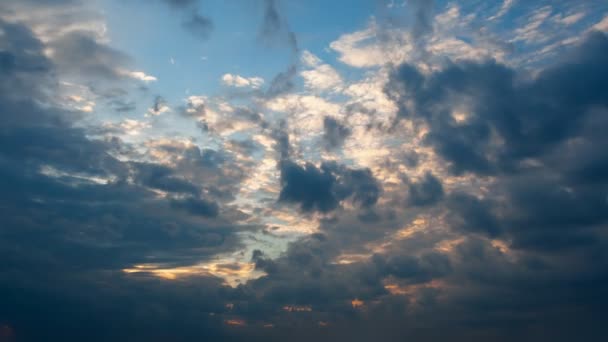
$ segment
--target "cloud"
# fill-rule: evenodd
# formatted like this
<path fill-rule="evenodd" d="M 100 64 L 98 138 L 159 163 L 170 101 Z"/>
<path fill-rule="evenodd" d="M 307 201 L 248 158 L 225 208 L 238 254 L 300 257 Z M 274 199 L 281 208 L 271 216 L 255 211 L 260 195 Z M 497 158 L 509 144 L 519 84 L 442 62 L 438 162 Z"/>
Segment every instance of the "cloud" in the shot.
<path fill-rule="evenodd" d="M 108 80 L 114 80 L 119 78 L 124 75 L 133 78 L 135 74 L 122 72 L 119 66 L 129 63 L 129 58 L 123 53 L 104 44 L 100 44 L 93 36 L 86 32 L 73 32 L 56 39 L 51 46 L 51 58 L 63 72 L 79 77 L 98 77 Z"/>
<path fill-rule="evenodd" d="M 240 88 L 243 87 L 248 87 L 256 89 L 259 88 L 263 85 L 264 81 L 261 77 L 251 77 L 249 78 L 234 74 L 228 73 L 223 75 L 221 79 L 223 84 L 229 86 Z"/>
<path fill-rule="evenodd" d="M 414 0 L 408 0 L 408 7 L 412 10 L 414 18 L 412 26 L 411 33 L 415 40 L 417 40 L 433 32 L 433 20 L 432 16 L 434 8 L 434 1 Z"/>
<path fill-rule="evenodd" d="M 273 78 L 265 94 L 269 98 L 275 97 L 279 95 L 284 94 L 290 91 L 295 87 L 293 79 L 297 73 L 297 69 L 295 65 L 290 65 L 286 70 L 279 73 Z"/>
<path fill-rule="evenodd" d="M 302 56 L 301 59 L 304 64 L 312 69 L 302 70 L 300 74 L 304 80 L 306 87 L 312 90 L 334 90 L 343 83 L 341 76 L 337 72 L 334 68 L 327 64 L 322 64 L 320 59 L 309 52 L 305 51 Z"/>
<path fill-rule="evenodd" d="M 316 211 L 326 213 L 336 209 L 343 200 L 352 197 L 352 201 L 364 207 L 373 206 L 377 201 L 380 192 L 380 188 L 369 170 L 353 170 L 331 163 L 325 163 L 318 168 L 311 164 L 301 166 L 290 161 L 282 161 L 281 166 L 281 182 L 282 186 L 279 198 L 280 202 L 300 204 L 301 210 L 305 212 Z"/>
<path fill-rule="evenodd" d="M 515 4 L 515 0 L 504 0 L 498 12 L 494 15 L 488 18 L 487 20 L 491 21 L 496 20 L 502 17 L 509 12 L 509 11 L 513 6 Z"/>
<path fill-rule="evenodd" d="M 213 29 L 213 25 L 212 21 L 208 18 L 198 13 L 195 13 L 190 16 L 190 18 L 184 21 L 182 25 L 187 30 L 191 33 L 196 37 L 200 39 L 204 40 L 208 39 Z"/>
<path fill-rule="evenodd" d="M 427 172 L 419 183 L 409 183 L 409 205 L 416 206 L 424 206 L 436 204 L 444 195 L 443 186 L 439 180 L 429 172 Z"/>
<path fill-rule="evenodd" d="M 470 7 L 450 5 L 434 19 L 428 3 L 419 3 L 417 36 L 425 43 L 428 61 L 409 54 L 417 46 L 410 31 L 373 27 L 342 36 L 334 46 L 348 47 L 336 56 L 351 65 L 377 68 L 350 71 L 331 88 L 322 77 L 324 62 L 306 50 L 294 63 L 262 88 L 245 90 L 247 96 L 187 95 L 182 106 L 174 106 L 177 116 L 134 117 L 138 105 L 127 85 L 142 87 L 154 77 L 140 71 L 129 58 L 95 33 L 83 29 L 39 31 L 27 21 L 0 21 L 0 256 L 0 340 L 8 334 L 20 340 L 103 341 L 111 340 L 308 341 L 437 341 L 449 336 L 452 341 L 599 340 L 604 334 L 604 313 L 608 298 L 608 258 L 605 229 L 608 225 L 608 101 L 607 67 L 608 37 L 596 31 L 555 51 L 554 59 L 523 67 L 517 61 L 494 58 L 484 40 L 493 38 L 483 26 L 474 40 L 460 29 L 470 22 Z M 282 33 L 274 38 L 281 41 L 288 30 L 278 2 L 269 1 L 264 8 L 270 28 Z M 199 3 L 192 0 L 166 0 L 187 19 Z M 170 110 L 163 95 L 148 99 L 149 116 Z M 227 73 L 229 85 L 255 88 L 256 79 Z M 77 1 L 26 0 L 28 6 L 73 6 Z M 182 125 L 187 118 L 206 130 L 191 133 L 195 125 Z M 557 24 L 555 15 L 536 28 Z M 294 77 L 300 73 L 305 81 L 302 90 Z M 63 79 L 76 76 L 86 87 Z M 551 13 L 579 13 L 557 7 Z M 503 1 L 483 9 L 511 6 Z M 91 101 L 95 116 L 83 110 Z M 55 46 L 66 49 L 50 54 Z"/>
<path fill-rule="evenodd" d="M 563 62 L 540 73 L 536 78 L 522 82 L 515 82 L 516 72 L 508 67 L 490 61 L 483 63 L 468 62 L 452 64 L 444 70 L 425 76 L 411 66 L 405 65 L 394 72 L 387 87 L 387 95 L 397 101 L 400 117 L 420 118 L 431 126 L 426 140 L 435 147 L 438 153 L 451 163 L 453 172 L 458 173 L 469 171 L 482 174 L 489 174 L 521 168 L 524 159 L 538 157 L 565 139 L 576 134 L 576 128 L 594 106 L 603 105 L 604 85 L 600 76 L 607 67 L 600 57 L 608 47 L 608 40 L 603 34 L 592 34 L 582 46 Z M 463 105 L 470 114 L 468 121 L 459 123 L 454 120 L 452 110 Z M 412 97 L 412 106 L 406 104 L 405 97 L 400 97 L 407 92 Z M 585 75 L 585 81 L 579 81 L 581 75 Z M 573 111 L 581 114 L 572 116 Z"/>
<path fill-rule="evenodd" d="M 174 200 L 170 203 L 173 207 L 185 210 L 191 214 L 196 215 L 207 217 L 216 217 L 218 214 L 218 207 L 215 203 L 204 200 L 204 199 L 189 198 L 182 200 Z"/>
<path fill-rule="evenodd" d="M 207 40 L 213 30 L 214 26 L 213 22 L 210 18 L 203 15 L 200 11 L 197 0 L 161 0 L 173 8 L 183 12 L 183 17 L 182 24 L 183 28 L 193 35 L 195 37 L 201 40 Z"/>
<path fill-rule="evenodd" d="M 266 43 L 275 43 L 277 42 L 287 44 L 294 53 L 297 53 L 299 49 L 297 39 L 295 33 L 291 31 L 287 22 L 283 15 L 279 10 L 277 0 L 264 0 L 264 11 L 261 25 L 259 29 L 259 36 L 262 41 Z"/>
<path fill-rule="evenodd" d="M 208 313 L 223 311 L 224 304 L 218 292 L 222 289 L 221 280 L 211 275 L 199 276 L 188 281 L 210 291 L 196 305 L 196 313 L 181 318 L 206 326 L 203 332 L 189 329 L 190 323 L 169 324 L 179 329 L 154 328 L 167 318 L 161 311 L 170 308 L 140 311 L 148 300 L 148 296 L 185 301 L 191 294 L 149 276 L 124 274 L 122 270 L 136 264 L 161 265 L 168 268 L 200 263 L 217 254 L 230 251 L 240 244 L 235 224 L 223 214 L 230 215 L 230 208 L 219 209 L 232 191 L 223 186 L 235 186 L 234 179 L 216 167 L 221 158 L 210 158 L 211 153 L 192 148 L 183 151 L 175 147 L 170 154 L 179 157 L 180 163 L 167 165 L 129 160 L 129 146 L 113 136 L 102 139 L 93 138 L 86 129 L 77 125 L 80 115 L 56 104 L 58 83 L 54 77 L 60 71 L 77 67 L 53 63 L 62 58 L 82 66 L 83 77 L 114 76 L 111 65 L 103 62 L 99 68 L 90 60 L 75 60 L 79 56 L 112 60 L 118 53 L 95 46 L 87 37 L 77 36 L 75 40 L 61 42 L 67 49 L 49 59 L 44 52 L 47 47 L 24 25 L 0 21 L 0 75 L 0 143 L 0 185 L 3 190 L 0 196 L 1 233 L 0 254 L 4 261 L 0 278 L 2 285 L 0 321 L 11 323 L 16 338 L 30 340 L 50 337 L 65 340 L 146 339 L 164 336 L 174 339 L 185 339 L 204 336 L 215 339 L 223 335 Z M 93 319 L 74 331 L 72 323 L 84 315 Z M 112 329 L 101 328 L 92 321 L 111 321 Z M 130 305 L 118 299 L 120 292 L 130 297 Z M 116 291 L 99 283 L 118 285 L 122 290 Z M 209 185 L 194 184 L 193 179 L 204 179 Z M 74 51 L 92 46 L 92 51 Z M 233 176 L 237 167 L 230 167 Z M 190 200 L 179 199 L 186 194 Z M 221 181 L 225 175 L 231 180 Z M 192 217 L 181 210 L 192 212 Z"/>
<path fill-rule="evenodd" d="M 608 32 L 608 15 L 606 15 L 602 20 L 594 25 L 593 26 L 592 28 L 595 30 L 606 32 Z"/>
<path fill-rule="evenodd" d="M 571 25 L 575 24 L 585 17 L 586 13 L 584 12 L 580 12 L 578 13 L 572 14 L 558 19 L 558 22 L 562 23 L 564 25 Z"/>
<path fill-rule="evenodd" d="M 325 147 L 329 150 L 337 148 L 342 146 L 345 139 L 351 135 L 351 130 L 346 126 L 341 123 L 335 119 L 331 117 L 325 116 L 323 123 L 324 131 L 323 138 L 325 143 Z"/>
<path fill-rule="evenodd" d="M 157 78 L 151 75 L 148 75 L 141 71 L 124 71 L 120 73 L 122 73 L 132 78 L 145 82 L 153 82 L 157 81 Z"/>
<path fill-rule="evenodd" d="M 157 116 L 162 114 L 171 110 L 168 106 L 166 100 L 161 96 L 157 96 L 154 98 L 154 102 L 151 108 L 149 108 L 146 114 L 146 116 Z"/>

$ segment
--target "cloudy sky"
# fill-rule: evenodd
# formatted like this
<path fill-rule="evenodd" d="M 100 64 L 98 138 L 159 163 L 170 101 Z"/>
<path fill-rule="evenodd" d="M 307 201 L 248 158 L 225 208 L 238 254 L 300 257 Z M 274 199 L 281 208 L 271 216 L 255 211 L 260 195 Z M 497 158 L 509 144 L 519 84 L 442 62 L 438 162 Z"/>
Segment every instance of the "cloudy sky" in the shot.
<path fill-rule="evenodd" d="M 339 0 L 1 0 L 0 13 L 0 342 L 39 341 L 600 341 L 608 338 L 608 132 L 608 3 L 604 0 L 468 0 Z"/>

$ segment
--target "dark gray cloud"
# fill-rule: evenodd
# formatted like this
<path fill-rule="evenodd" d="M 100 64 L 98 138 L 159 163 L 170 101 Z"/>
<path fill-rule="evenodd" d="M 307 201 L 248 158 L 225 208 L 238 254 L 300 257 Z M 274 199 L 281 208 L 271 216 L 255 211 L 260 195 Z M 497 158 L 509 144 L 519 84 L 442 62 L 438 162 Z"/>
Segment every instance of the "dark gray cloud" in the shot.
<path fill-rule="evenodd" d="M 495 208 L 495 204 L 488 200 L 481 200 L 469 194 L 456 192 L 451 194 L 448 199 L 448 206 L 454 215 L 450 219 L 453 227 L 473 232 L 486 234 L 492 237 L 498 237 L 502 232 L 502 224 L 494 213 Z"/>
<path fill-rule="evenodd" d="M 290 65 L 286 70 L 279 73 L 273 78 L 265 94 L 266 97 L 270 98 L 278 96 L 287 93 L 293 89 L 295 85 L 294 82 L 294 78 L 297 74 L 297 69 L 295 65 Z"/>
<path fill-rule="evenodd" d="M 259 31 L 260 39 L 267 44 L 280 43 L 287 44 L 294 53 L 298 53 L 299 49 L 297 39 L 295 33 L 290 30 L 288 23 L 284 16 L 280 11 L 278 7 L 279 4 L 277 0 L 264 0 L 264 11 L 261 25 Z"/>
<path fill-rule="evenodd" d="M 427 172 L 419 183 L 409 183 L 409 205 L 414 206 L 426 206 L 435 204 L 443 198 L 444 194 L 443 187 L 440 181 L 431 172 Z"/>
<path fill-rule="evenodd" d="M 173 200 L 170 204 L 177 208 L 185 210 L 191 214 L 196 215 L 207 217 L 214 217 L 218 215 L 218 208 L 217 204 L 208 201 L 203 199 L 192 198 L 183 199 Z"/>
<path fill-rule="evenodd" d="M 419 39 L 433 32 L 433 28 L 434 0 L 408 0 L 408 9 L 412 10 L 413 22 L 411 32 L 412 35 L 415 39 Z"/>
<path fill-rule="evenodd" d="M 342 146 L 344 142 L 351 134 L 351 130 L 346 126 L 342 123 L 333 118 L 329 117 L 324 117 L 324 130 L 323 139 L 325 144 L 325 148 L 329 150 L 335 149 Z"/>
<path fill-rule="evenodd" d="M 168 5 L 172 8 L 183 12 L 182 26 L 195 37 L 202 40 L 207 40 L 214 28 L 213 21 L 208 17 L 202 14 L 200 8 L 198 0 L 160 0 Z"/>
<path fill-rule="evenodd" d="M 608 65 L 602 56 L 608 52 L 608 39 L 604 34 L 591 33 L 579 47 L 569 53 L 557 64 L 542 71 L 532 79 L 520 75 L 514 70 L 494 62 L 452 64 L 436 74 L 424 76 L 410 66 L 402 66 L 394 75 L 386 91 L 395 99 L 397 94 L 404 91 L 411 95 L 415 105 L 411 107 L 401 105 L 400 116 L 424 121 L 431 129 L 426 141 L 450 163 L 452 172 L 458 174 L 466 172 L 497 177 L 491 196 L 479 198 L 463 194 L 449 195 L 448 206 L 455 214 L 453 223 L 455 227 L 495 237 L 502 236 L 512 241 L 515 248 L 549 251 L 592 246 L 599 241 L 594 229 L 606 224 L 608 184 L 600 174 L 606 159 L 604 148 L 607 140 L 598 132 L 606 127 L 606 105 Z M 451 108 L 470 100 L 469 115 L 464 122 L 458 122 L 452 117 Z"/>
<path fill-rule="evenodd" d="M 133 163 L 135 174 L 135 180 L 145 186 L 169 192 L 182 193 L 188 193 L 196 196 L 200 190 L 193 184 L 184 179 L 177 177 L 176 176 L 173 169 L 163 165 L 148 163 Z"/>
<path fill-rule="evenodd" d="M 124 76 L 119 72 L 119 67 L 129 63 L 129 58 L 121 52 L 105 45 L 99 44 L 96 40 L 90 33 L 82 31 L 69 33 L 59 38 L 53 42 L 52 47 L 54 51 L 53 60 L 63 71 L 78 77 L 86 78 L 87 77 L 95 78 L 100 77 L 105 79 L 114 80 L 118 79 Z"/>
<path fill-rule="evenodd" d="M 286 44 L 295 56 L 299 52 L 299 48 L 296 34 L 290 29 L 287 21 L 283 14 L 279 9 L 279 5 L 278 0 L 264 0 L 264 8 L 262 22 L 260 26 L 258 35 L 263 43 L 268 45 L 279 44 Z M 294 79 L 297 74 L 297 62 L 292 62 L 285 71 L 279 72 L 273 79 L 263 95 L 268 98 L 272 98 L 290 92 L 294 87 Z"/>
<path fill-rule="evenodd" d="M 606 106 L 607 93 L 605 78 L 608 68 L 603 57 L 608 50 L 608 39 L 602 33 L 593 33 L 578 50 L 573 52 L 560 63 L 543 71 L 535 78 L 527 80 L 508 67 L 492 61 L 454 63 L 440 71 L 425 77 L 410 65 L 404 65 L 394 72 L 387 87 L 387 94 L 398 103 L 400 116 L 423 120 L 432 128 L 427 140 L 451 164 L 453 173 L 471 172 L 483 174 L 512 171 L 522 167 L 521 162 L 527 158 L 535 158 L 547 153 L 562 141 L 576 136 L 581 124 L 595 106 Z M 464 122 L 456 122 L 452 115 L 453 108 L 469 102 L 470 117 Z M 415 101 L 413 106 L 405 106 L 406 97 Z M 495 133 L 504 143 L 497 143 Z"/>
<path fill-rule="evenodd" d="M 198 13 L 193 13 L 191 17 L 183 22 L 184 28 L 190 32 L 195 36 L 199 38 L 204 40 L 208 39 L 213 29 L 213 23 L 209 18 L 205 17 Z"/>
<path fill-rule="evenodd" d="M 191 295 L 145 276 L 140 278 L 124 275 L 121 270 L 139 263 L 157 263 L 167 266 L 190 265 L 239 246 L 239 239 L 233 234 L 240 229 L 218 213 L 220 206 L 206 197 L 222 202 L 231 192 L 226 186 L 236 186 L 232 177 L 223 181 L 219 165 L 227 161 L 209 151 L 188 150 L 181 164 L 171 167 L 148 163 L 125 162 L 114 157 L 125 145 L 116 138 L 97 140 L 87 137 L 87 131 L 73 125 L 80 115 L 54 105 L 56 64 L 44 57 L 45 46 L 23 25 L 0 22 L 0 90 L 0 186 L 3 190 L 0 195 L 0 255 L 4 261 L 0 269 L 1 296 L 0 325 L 9 324 L 18 340 L 31 341 L 49 338 L 63 340 L 148 340 L 163 337 L 179 340 L 208 337 L 214 340 L 222 334 L 222 324 L 209 313 L 222 312 L 224 303 L 219 299 L 220 281 L 211 276 L 192 279 L 190 283 L 209 289 L 208 295 L 197 304 L 195 310 L 169 323 L 166 313 L 182 306 Z M 212 186 L 194 184 L 188 177 L 196 172 L 203 179 L 217 179 Z M 154 189 L 168 192 L 169 196 L 187 194 L 191 200 L 172 200 L 156 196 Z M 76 40 L 78 49 L 66 42 L 68 49 L 60 56 L 72 61 L 74 51 L 83 48 L 81 38 Z M 108 70 L 95 68 L 87 61 L 79 61 L 91 75 L 102 74 Z M 148 295 L 159 299 L 152 307 L 144 308 Z M 103 327 L 99 322 L 107 322 L 112 328 Z M 192 216 L 184 215 L 182 209 L 191 212 Z"/>
<path fill-rule="evenodd" d="M 88 36 L 72 35 L 58 63 L 44 56 L 45 45 L 25 25 L 0 22 L 0 218 L 0 340 L 8 330 L 19 340 L 104 341 L 281 341 L 287 338 L 296 341 L 437 341 L 449 336 L 452 341 L 539 341 L 601 340 L 605 336 L 604 317 L 608 302 L 607 195 L 608 125 L 607 36 L 595 32 L 560 62 L 532 77 L 495 62 L 449 63 L 427 74 L 406 65 L 394 71 L 386 90 L 399 107 L 400 119 L 411 119 L 429 127 L 426 143 L 449 164 L 451 173 L 484 180 L 483 188 L 455 187 L 453 180 L 442 179 L 438 169 L 416 181 L 396 186 L 397 198 L 379 198 L 383 190 L 371 171 L 334 163 L 296 165 L 285 123 L 267 129 L 276 142 L 281 185 L 279 203 L 296 205 L 304 214 L 325 213 L 318 232 L 293 241 L 281 255 L 271 258 L 271 250 L 256 250 L 251 259 L 264 276 L 234 288 L 222 285 L 222 280 L 210 275 L 191 275 L 171 282 L 144 272 L 128 274 L 121 271 L 136 264 L 154 264 L 160 267 L 191 266 L 244 248 L 238 234 L 255 228 L 235 224 L 233 218 L 252 219 L 232 206 L 250 169 L 234 153 L 249 154 L 261 147 L 250 141 L 232 141 L 228 150 L 203 149 L 191 144 L 156 143 L 147 147 L 171 160 L 161 165 L 148 155 L 146 161 L 125 161 L 117 156 L 133 148 L 116 137 L 103 136 L 77 125 L 80 114 L 55 105 L 56 72 L 82 70 L 84 76 L 115 78 L 110 71 L 120 53 L 93 45 L 90 52 L 77 51 L 93 43 Z M 326 123 L 326 138 L 338 147 L 349 134 L 341 122 Z M 236 110 L 234 118 L 257 122 L 265 121 L 257 110 Z M 425 157 L 406 151 L 396 156 L 413 169 Z M 422 215 L 427 228 L 409 231 L 407 239 L 396 236 Z M 452 110 L 468 106 L 466 120 L 455 120 Z M 197 5 L 192 1 L 166 1 L 179 9 Z M 239 265 L 228 263 L 217 267 L 236 272 Z M 205 117 L 204 107 L 193 108 L 197 118 Z M 235 328 L 225 322 L 230 319 L 247 324 Z M 289 82 L 277 82 L 277 89 L 290 89 Z M 403 193 L 408 191 L 408 207 L 403 206 Z M 74 60 L 74 69 L 61 65 Z M 264 235 L 274 238 L 271 228 Z M 348 200 L 356 206 L 341 206 Z"/>
<path fill-rule="evenodd" d="M 379 186 L 369 169 L 354 170 L 332 163 L 324 163 L 318 168 L 311 164 L 301 166 L 288 160 L 281 162 L 281 182 L 282 186 L 279 198 L 279 202 L 297 203 L 304 212 L 318 211 L 327 212 L 334 210 L 339 206 L 340 202 L 352 196 L 352 200 L 363 207 L 369 207 L 375 204 L 381 191 Z"/>

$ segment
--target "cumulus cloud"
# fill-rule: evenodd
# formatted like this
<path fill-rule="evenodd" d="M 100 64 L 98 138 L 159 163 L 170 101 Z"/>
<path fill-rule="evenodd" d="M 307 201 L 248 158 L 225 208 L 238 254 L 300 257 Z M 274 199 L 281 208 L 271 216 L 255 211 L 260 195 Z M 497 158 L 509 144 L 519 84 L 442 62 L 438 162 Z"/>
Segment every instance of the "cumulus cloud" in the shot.
<path fill-rule="evenodd" d="M 288 45 L 291 62 L 267 79 L 220 73 L 219 93 L 173 89 L 164 82 L 171 74 L 141 67 L 95 28 L 101 17 L 80 14 L 80 0 L 29 0 L 0 4 L 19 20 L 0 16 L 0 210 L 0 339 L 82 341 L 208 340 L 213 341 L 438 341 L 448 336 L 455 341 L 599 340 L 604 334 L 603 314 L 608 303 L 608 257 L 605 231 L 608 226 L 608 63 L 608 37 L 602 31 L 602 6 L 497 1 L 482 4 L 413 1 L 381 3 L 388 16 L 379 15 L 358 31 L 339 35 L 322 59 L 299 46 L 311 37 L 296 42 L 280 1 L 264 1 L 257 40 Z M 187 27 L 200 38 L 208 37 L 212 24 L 200 13 L 206 3 L 193 0 L 163 0 L 162 10 L 175 9 Z M 67 13 L 64 26 L 32 12 Z M 400 14 L 409 21 L 402 27 L 389 21 Z M 267 75 L 265 70 L 243 70 L 243 75 Z"/>
<path fill-rule="evenodd" d="M 2 126 L 0 155 L 2 194 L 0 198 L 2 217 L 2 257 L 6 261 L 2 267 L 2 306 L 0 318 L 15 327 L 15 335 L 25 340 L 35 340 L 48 336 L 65 340 L 89 339 L 93 340 L 146 338 L 143 326 L 135 332 L 114 325 L 115 329 L 97 334 L 73 331 L 69 325 L 86 311 L 93 317 L 118 322 L 139 321 L 136 306 L 125 306 L 116 301 L 117 292 L 103 290 L 96 281 L 118 283 L 137 303 L 147 296 L 136 287 L 143 286 L 153 293 L 168 295 L 163 283 L 155 290 L 145 284 L 149 279 L 128 277 L 121 271 L 136 264 L 159 265 L 189 265 L 198 263 L 221 251 L 229 251 L 239 244 L 233 224 L 217 212 L 228 191 L 216 180 L 212 186 L 196 184 L 193 178 L 198 172 L 201 177 L 218 177 L 217 159 L 204 159 L 205 154 L 191 148 L 178 165 L 131 161 L 115 157 L 130 147 L 115 137 L 100 140 L 89 137 L 89 132 L 74 124 L 78 116 L 53 102 L 58 87 L 53 75 L 65 65 L 53 63 L 44 53 L 46 46 L 23 25 L 0 21 L 1 69 L 0 122 Z M 53 56 L 53 62 L 63 58 L 66 64 L 80 54 L 114 57 L 115 53 L 108 50 L 79 51 L 74 44 L 84 43 L 85 47 L 91 47 L 90 40 L 81 37 L 73 42 L 64 42 L 65 50 Z M 224 304 L 209 297 L 201 302 L 205 308 L 196 315 L 206 322 L 213 305 L 221 310 Z M 92 75 L 112 75 L 110 68 L 98 67 L 85 59 L 83 68 Z M 196 278 L 200 285 L 219 290 L 223 286 L 216 277 L 208 275 Z M 102 302 L 111 303 L 112 311 L 119 314 L 106 317 Z M 13 301 L 18 291 L 29 299 Z M 133 128 L 136 121 L 125 121 L 126 129 Z M 174 298 L 184 298 L 185 293 L 177 291 Z M 162 319 L 151 314 L 144 321 Z M 182 215 L 182 210 L 192 213 L 191 217 Z M 42 284 L 58 284 L 51 289 Z M 201 225 L 200 216 L 208 221 Z M 171 153 L 186 152 L 173 149 Z M 207 333 L 216 337 L 217 331 Z M 97 330 L 91 321 L 90 329 Z M 37 324 L 37 329 L 26 328 Z M 47 290 L 55 293 L 50 297 Z"/>
<path fill-rule="evenodd" d="M 301 166 L 289 161 L 282 161 L 281 166 L 281 180 L 282 188 L 278 200 L 282 202 L 300 204 L 301 210 L 305 212 L 317 211 L 322 212 L 328 212 L 337 208 L 342 201 L 352 196 L 352 201 L 364 207 L 371 207 L 377 202 L 380 191 L 380 187 L 369 170 L 352 170 L 335 164 L 327 163 L 323 164 L 318 168 L 311 164 Z"/>
<path fill-rule="evenodd" d="M 223 84 L 225 85 L 239 88 L 244 87 L 248 87 L 256 89 L 261 87 L 265 81 L 259 77 L 244 77 L 239 75 L 227 73 L 223 75 L 221 79 Z"/>
<path fill-rule="evenodd" d="M 320 59 L 308 51 L 304 51 L 301 58 L 303 64 L 309 67 L 308 70 L 304 70 L 300 73 L 304 81 L 306 86 L 312 90 L 328 90 L 335 89 L 343 84 L 342 78 L 334 68 L 327 64 L 323 64 Z"/>
<path fill-rule="evenodd" d="M 469 62 L 452 64 L 448 68 L 427 76 L 409 65 L 404 65 L 394 72 L 386 89 L 388 95 L 398 102 L 400 117 L 418 117 L 431 125 L 427 141 L 435 146 L 438 152 L 452 164 L 453 171 L 457 173 L 468 171 L 487 174 L 525 167 L 521 163 L 526 158 L 534 158 L 545 153 L 565 139 L 577 134 L 577 128 L 595 105 L 605 105 L 602 72 L 606 68 L 601 57 L 608 45 L 605 35 L 593 33 L 582 46 L 561 63 L 540 73 L 537 77 L 527 81 L 516 82 L 517 72 L 506 66 L 490 61 L 482 63 Z M 452 111 L 460 106 L 465 106 L 470 113 L 469 119 L 460 123 L 455 120 Z M 581 90 L 591 84 L 595 85 L 589 91 Z M 406 101 L 405 97 L 412 98 L 412 102 Z M 581 113 L 575 116 L 569 114 L 573 112 Z"/>

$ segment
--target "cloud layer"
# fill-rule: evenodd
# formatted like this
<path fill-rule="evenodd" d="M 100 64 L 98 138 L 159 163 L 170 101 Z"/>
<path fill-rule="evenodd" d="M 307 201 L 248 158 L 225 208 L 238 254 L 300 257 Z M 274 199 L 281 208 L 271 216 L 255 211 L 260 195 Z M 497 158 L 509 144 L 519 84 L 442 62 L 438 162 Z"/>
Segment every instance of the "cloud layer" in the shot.
<path fill-rule="evenodd" d="M 54 1 L 9 1 L 0 5 L 0 289 L 0 341 L 198 341 L 404 341 L 474 341 L 603 340 L 608 290 L 608 68 L 605 6 L 500 1 L 477 4 L 412 1 L 377 2 L 378 13 L 358 31 L 340 33 L 323 49 L 309 49 L 312 34 L 294 17 L 292 3 L 261 1 L 248 38 L 260 49 L 288 47 L 288 64 L 271 52 L 263 67 L 231 72 L 220 70 L 204 81 L 216 84 L 215 91 L 202 92 L 163 87 L 166 78 L 183 66 L 178 63 L 151 72 L 109 40 L 101 10 L 78 0 Z M 176 11 L 187 32 L 211 44 L 215 34 L 222 36 L 223 23 L 201 13 L 214 4 L 187 0 L 163 0 L 162 11 Z"/>

